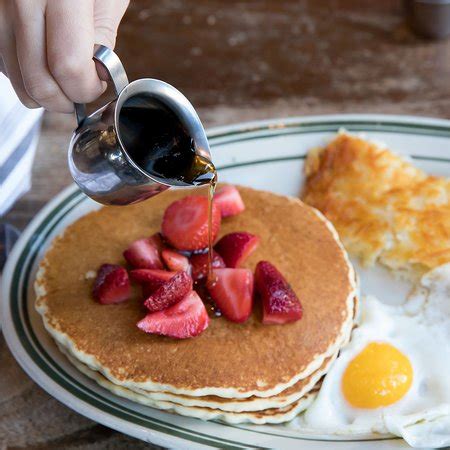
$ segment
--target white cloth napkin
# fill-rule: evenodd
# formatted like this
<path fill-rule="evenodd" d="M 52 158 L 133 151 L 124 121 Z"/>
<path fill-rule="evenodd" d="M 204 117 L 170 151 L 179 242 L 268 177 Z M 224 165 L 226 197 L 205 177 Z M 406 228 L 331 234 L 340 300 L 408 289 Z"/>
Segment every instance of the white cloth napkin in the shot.
<path fill-rule="evenodd" d="M 18 198 L 31 188 L 31 168 L 38 140 L 43 109 L 28 109 L 21 104 L 6 76 L 0 73 L 0 218 L 9 209 Z"/>

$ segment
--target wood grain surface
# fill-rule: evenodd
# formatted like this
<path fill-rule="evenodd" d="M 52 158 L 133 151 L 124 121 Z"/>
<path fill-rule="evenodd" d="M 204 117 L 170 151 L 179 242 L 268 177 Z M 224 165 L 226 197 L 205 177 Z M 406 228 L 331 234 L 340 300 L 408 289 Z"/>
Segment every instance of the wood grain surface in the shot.
<path fill-rule="evenodd" d="M 405 25 L 400 0 L 246 0 L 134 0 L 131 4 L 119 32 L 117 50 L 131 79 L 148 76 L 162 79 L 175 85 L 189 97 L 207 127 L 247 120 L 310 114 L 353 112 L 373 112 L 450 117 L 450 41 L 427 41 L 412 34 Z M 83 418 L 58 402 L 34 384 L 17 365 L 0 336 L 0 449 L 91 449 L 150 448 L 145 444 Z M 71 181 L 66 162 L 66 151 L 75 120 L 69 116 L 46 114 L 33 171 L 33 187 L 3 219 L 23 229 L 41 207 Z"/>

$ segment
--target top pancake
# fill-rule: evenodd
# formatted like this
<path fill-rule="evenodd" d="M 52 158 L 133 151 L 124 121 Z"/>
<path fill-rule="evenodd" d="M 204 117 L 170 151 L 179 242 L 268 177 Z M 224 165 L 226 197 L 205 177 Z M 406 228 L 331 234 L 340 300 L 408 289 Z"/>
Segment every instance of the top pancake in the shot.
<path fill-rule="evenodd" d="M 36 304 L 47 328 L 58 341 L 71 349 L 80 361 L 99 371 L 116 384 L 151 390 L 160 390 L 190 395 L 214 395 L 237 398 L 275 395 L 317 369 L 325 358 L 337 350 L 346 326 L 352 318 L 355 289 L 354 272 L 332 226 L 315 210 L 296 199 L 246 188 L 239 188 L 246 207 L 245 213 L 223 220 L 220 236 L 233 231 L 248 231 L 261 237 L 261 244 L 244 265 L 253 270 L 258 261 L 267 260 L 273 263 L 284 275 L 300 299 L 304 312 L 301 321 L 283 325 L 262 325 L 259 305 L 245 324 L 232 323 L 224 318 L 212 318 L 208 329 L 198 337 L 182 340 L 146 334 L 135 326 L 145 313 L 137 291 L 131 300 L 117 305 L 100 305 L 91 296 L 93 280 L 86 277 L 86 273 L 95 270 L 103 263 L 125 264 L 122 253 L 131 241 L 159 231 L 163 212 L 171 202 L 193 192 L 184 190 L 168 191 L 140 204 L 123 207 L 106 207 L 86 215 L 68 227 L 63 235 L 56 239 L 41 264 L 36 285 L 38 296 Z"/>

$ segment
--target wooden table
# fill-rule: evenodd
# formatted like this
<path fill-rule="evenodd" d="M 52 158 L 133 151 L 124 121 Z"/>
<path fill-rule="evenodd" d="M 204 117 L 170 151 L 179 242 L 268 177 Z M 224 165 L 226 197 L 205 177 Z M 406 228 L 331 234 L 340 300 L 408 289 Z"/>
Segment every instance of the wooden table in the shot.
<path fill-rule="evenodd" d="M 433 42 L 421 39 L 413 35 L 404 24 L 400 0 L 249 0 L 245 1 L 223 0 L 135 0 L 130 7 L 119 32 L 117 48 L 131 79 L 147 76 L 163 79 L 178 87 L 191 99 L 207 127 L 240 121 L 297 115 L 349 112 L 411 114 L 450 118 L 450 41 Z M 33 383 L 17 365 L 0 336 L 0 448 L 63 449 L 143 448 L 147 445 L 83 418 L 56 401 Z M 6 216 L 6 220 L 22 229 L 42 206 L 71 181 L 66 164 L 66 150 L 75 121 L 72 117 L 46 114 L 33 173 L 33 190 L 20 200 Z"/>

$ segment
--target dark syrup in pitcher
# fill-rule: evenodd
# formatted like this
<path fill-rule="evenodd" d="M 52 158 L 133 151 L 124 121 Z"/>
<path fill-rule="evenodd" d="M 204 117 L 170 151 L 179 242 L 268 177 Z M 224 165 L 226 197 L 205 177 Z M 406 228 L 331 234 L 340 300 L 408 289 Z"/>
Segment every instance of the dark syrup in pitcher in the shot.
<path fill-rule="evenodd" d="M 196 154 L 193 140 L 177 115 L 168 108 L 160 101 L 150 96 L 141 95 L 130 97 L 122 106 L 119 116 L 119 126 L 120 138 L 127 153 L 136 164 L 156 180 L 176 186 L 195 186 L 209 184 L 215 175 L 215 168 L 211 161 Z"/>
<path fill-rule="evenodd" d="M 208 159 L 195 153 L 194 143 L 178 116 L 160 101 L 150 96 L 139 95 L 128 98 L 122 107 L 119 116 L 119 130 L 122 143 L 131 159 L 142 169 L 156 180 L 176 186 L 192 186 L 209 185 L 208 198 L 209 202 L 208 245 L 208 280 L 212 280 L 212 201 L 217 181 L 217 172 L 212 162 Z"/>

